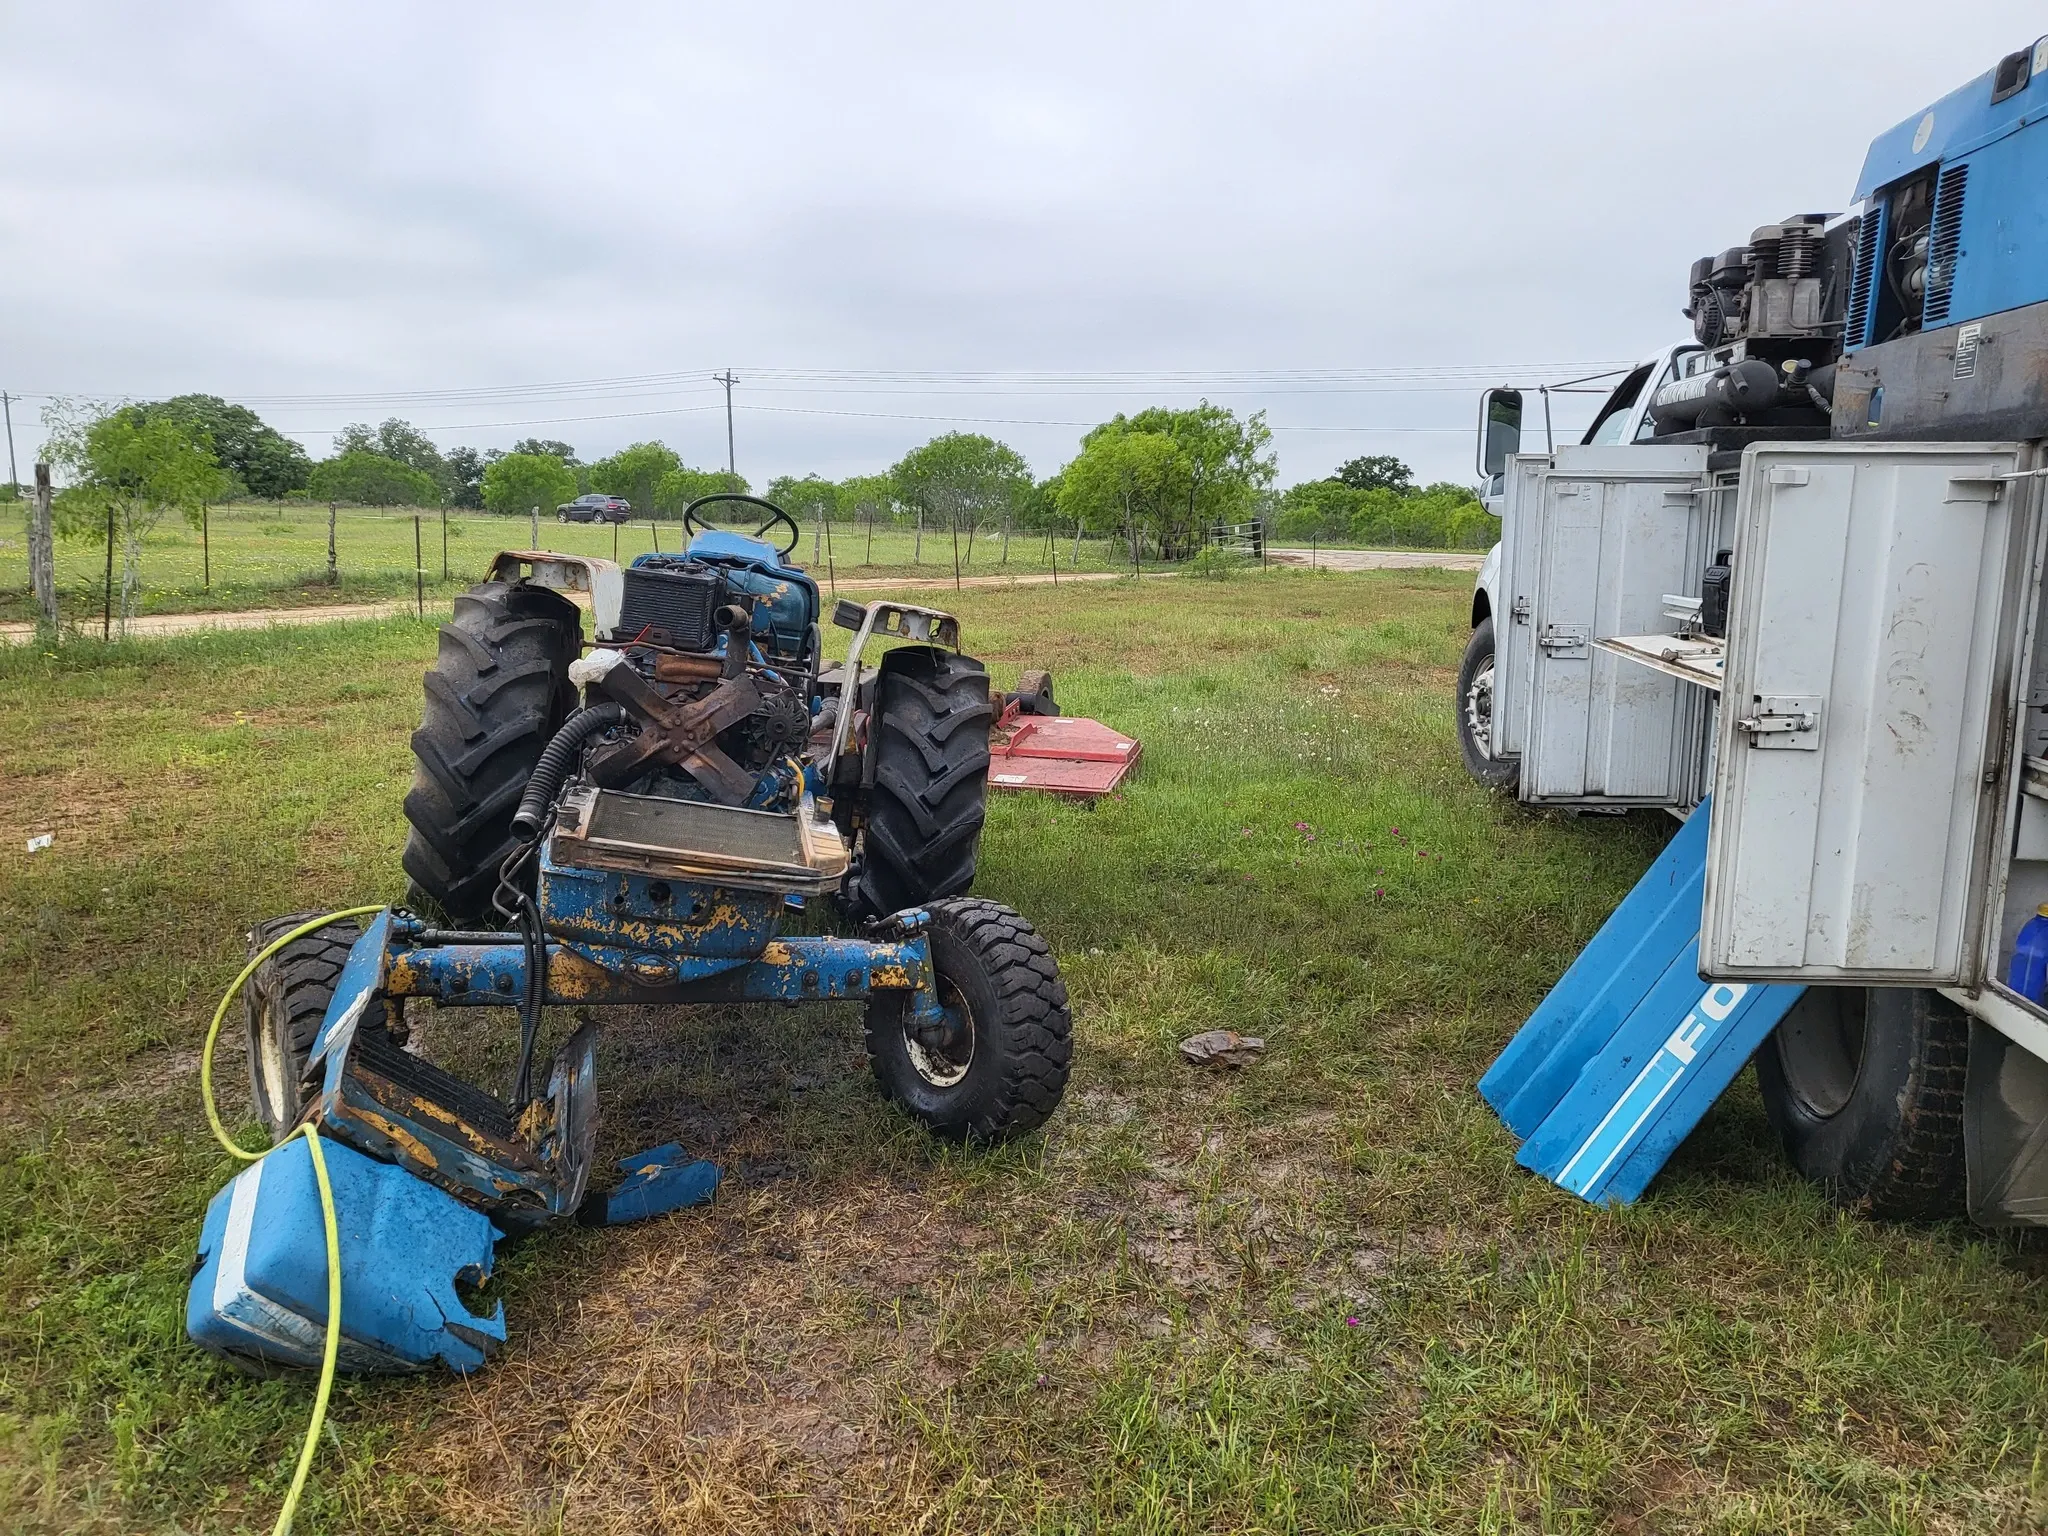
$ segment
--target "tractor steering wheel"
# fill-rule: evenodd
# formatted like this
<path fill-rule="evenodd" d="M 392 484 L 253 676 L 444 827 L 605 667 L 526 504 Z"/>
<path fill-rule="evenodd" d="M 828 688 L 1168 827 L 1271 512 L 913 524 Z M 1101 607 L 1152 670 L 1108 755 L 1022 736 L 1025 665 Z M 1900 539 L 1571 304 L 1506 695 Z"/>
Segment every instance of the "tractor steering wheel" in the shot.
<path fill-rule="evenodd" d="M 722 502 L 746 503 L 765 509 L 770 515 L 762 519 L 752 531 L 752 536 L 761 537 L 778 524 L 786 525 L 789 533 L 788 543 L 779 546 L 778 555 L 787 558 L 801 540 L 801 527 L 785 510 L 762 498 L 740 493 L 713 493 L 693 500 L 685 509 L 682 520 L 686 531 L 693 534 L 704 531 L 718 531 L 718 526 L 697 517 L 698 509 L 711 503 Z"/>

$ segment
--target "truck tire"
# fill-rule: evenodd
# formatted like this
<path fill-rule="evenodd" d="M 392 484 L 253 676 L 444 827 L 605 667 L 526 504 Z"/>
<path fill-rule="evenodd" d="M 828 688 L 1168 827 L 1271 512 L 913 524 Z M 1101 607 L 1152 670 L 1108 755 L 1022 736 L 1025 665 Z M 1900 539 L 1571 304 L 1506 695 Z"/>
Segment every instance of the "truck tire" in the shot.
<path fill-rule="evenodd" d="M 242 992 L 252 1103 L 274 1144 L 282 1140 L 296 1124 L 310 1096 L 302 1080 L 306 1063 L 351 948 L 362 931 L 355 921 L 343 920 L 306 934 L 261 963 L 245 985 Z M 321 914 L 301 913 L 265 921 L 248 934 L 248 954 L 253 957 L 277 938 Z"/>
<path fill-rule="evenodd" d="M 1939 993 L 1924 989 L 1811 987 L 1779 1024 L 1755 1058 L 1765 1107 L 1794 1167 L 1845 1208 L 1883 1220 L 1943 1220 L 1961 1212 L 1966 1187 L 1962 1110 L 1969 1035 L 1967 1016 Z"/>
<path fill-rule="evenodd" d="M 882 917 L 972 889 L 985 813 L 989 729 L 993 717 L 987 673 L 980 662 L 930 646 L 903 646 L 886 653 L 879 666 L 866 751 L 874 757 L 856 863 L 844 900 L 852 916 L 863 919 Z"/>
<path fill-rule="evenodd" d="M 1041 1126 L 1059 1104 L 1069 1075 L 1072 1026 L 1067 993 L 1048 945 L 1023 916 L 1000 904 L 975 898 L 952 898 L 928 903 L 930 941 L 941 1001 L 962 1025 L 957 1038 L 943 1044 L 922 1042 L 910 1034 L 909 994 L 901 991 L 876 992 L 867 1007 L 866 1033 L 872 1068 L 885 1093 L 936 1133 L 953 1140 L 999 1141 Z"/>
<path fill-rule="evenodd" d="M 575 705 L 576 693 L 566 673 L 581 647 L 580 610 L 559 594 L 530 584 L 487 581 L 456 598 L 451 622 L 441 627 L 436 665 L 424 675 L 424 720 L 411 739 L 417 766 L 403 808 L 411 829 L 401 862 L 412 883 L 411 900 L 457 923 L 472 923 L 488 915 L 500 865 L 519 842 L 510 824 L 523 789 L 544 747 Z"/>
<path fill-rule="evenodd" d="M 1495 691 L 1495 649 L 1493 620 L 1489 616 L 1478 623 L 1463 654 L 1458 674 L 1458 734 L 1464 765 L 1470 777 L 1486 788 L 1515 791 L 1519 780 L 1519 758 L 1510 756 L 1492 757 L 1488 743 Z"/>

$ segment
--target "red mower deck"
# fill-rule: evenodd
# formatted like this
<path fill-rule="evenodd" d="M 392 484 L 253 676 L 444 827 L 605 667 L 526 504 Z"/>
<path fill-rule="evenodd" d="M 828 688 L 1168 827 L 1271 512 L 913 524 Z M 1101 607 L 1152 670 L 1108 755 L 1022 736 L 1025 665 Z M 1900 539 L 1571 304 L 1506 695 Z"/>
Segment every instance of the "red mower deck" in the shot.
<path fill-rule="evenodd" d="M 1039 791 L 1087 797 L 1103 796 L 1117 789 L 1139 761 L 1142 744 L 1088 717 L 1018 716 L 1013 728 L 1005 723 L 991 741 L 989 783 L 992 788 Z"/>

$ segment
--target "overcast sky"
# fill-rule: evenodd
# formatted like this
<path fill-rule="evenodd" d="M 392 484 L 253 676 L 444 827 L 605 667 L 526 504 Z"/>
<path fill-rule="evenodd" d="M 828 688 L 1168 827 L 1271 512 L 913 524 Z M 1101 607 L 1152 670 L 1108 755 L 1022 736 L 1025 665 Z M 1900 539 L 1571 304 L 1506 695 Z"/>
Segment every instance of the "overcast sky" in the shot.
<path fill-rule="evenodd" d="M 2048 13 L 2015 0 L 1837 5 L 1509 3 L 848 5 L 63 4 L 0 2 L 9 77 L 0 113 L 0 388 L 30 395 L 14 416 L 25 475 L 45 394 L 146 398 L 197 390 L 245 400 L 320 456 L 343 423 L 402 415 L 448 446 L 562 437 L 587 458 L 655 436 L 701 466 L 724 463 L 720 368 L 738 372 L 737 466 L 748 477 L 875 470 L 937 431 L 990 431 L 1048 473 L 1071 455 L 1083 426 L 1122 408 L 1211 400 L 1269 413 L 1286 484 L 1360 453 L 1397 452 L 1428 478 L 1469 479 L 1476 389 L 1637 357 L 1678 336 L 1687 265 L 1781 215 L 1843 208 L 1870 139 L 2036 37 Z"/>

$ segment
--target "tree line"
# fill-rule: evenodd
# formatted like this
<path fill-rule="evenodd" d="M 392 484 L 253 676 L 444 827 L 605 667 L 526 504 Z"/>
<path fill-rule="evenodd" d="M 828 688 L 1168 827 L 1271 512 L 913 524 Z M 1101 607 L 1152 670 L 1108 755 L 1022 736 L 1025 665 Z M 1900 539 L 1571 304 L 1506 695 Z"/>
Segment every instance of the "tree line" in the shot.
<path fill-rule="evenodd" d="M 1390 455 L 1353 459 L 1325 479 L 1274 491 L 1276 464 L 1263 411 L 1242 416 L 1207 401 L 1187 410 L 1161 407 L 1116 416 L 1086 433 L 1074 458 L 1042 481 L 1014 449 L 986 435 L 953 431 L 913 449 L 883 472 L 833 481 L 815 475 L 777 477 L 765 493 L 800 520 L 912 524 L 972 541 L 986 530 L 1054 531 L 1120 539 L 1136 560 L 1187 558 L 1204 542 L 1210 527 L 1264 518 L 1276 539 L 1485 547 L 1495 526 L 1469 490 L 1445 482 L 1417 488 L 1407 466 Z M 206 505 L 244 497 L 391 506 L 450 507 L 522 516 L 594 491 L 625 497 L 639 516 L 676 518 L 691 501 L 713 492 L 751 490 L 739 475 L 692 467 L 661 441 L 640 442 L 586 464 L 566 441 L 528 438 L 506 451 L 461 446 L 444 451 L 404 419 L 352 424 L 336 436 L 330 457 L 317 461 L 246 407 L 190 393 L 163 401 L 109 406 L 62 400 L 45 412 L 52 461 L 64 472 L 58 527 L 78 534 L 104 523 L 118 534 L 123 552 L 123 609 L 132 601 L 143 537 L 166 515 L 180 513 L 196 522 Z"/>

